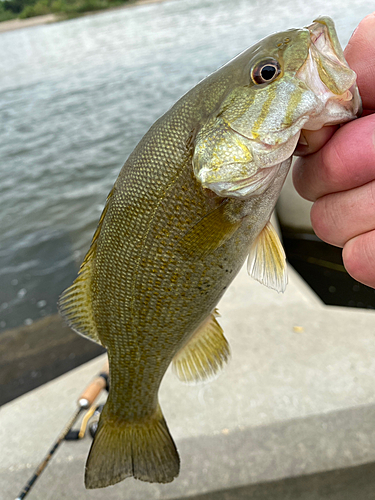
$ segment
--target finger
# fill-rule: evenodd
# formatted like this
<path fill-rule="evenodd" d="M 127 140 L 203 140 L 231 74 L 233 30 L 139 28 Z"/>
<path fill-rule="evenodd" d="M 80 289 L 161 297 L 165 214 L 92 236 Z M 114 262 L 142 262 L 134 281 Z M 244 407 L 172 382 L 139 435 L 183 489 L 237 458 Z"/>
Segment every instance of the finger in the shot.
<path fill-rule="evenodd" d="M 320 129 L 316 131 L 302 130 L 300 140 L 294 153 L 297 156 L 303 156 L 314 153 L 323 147 L 337 130 L 338 126 L 327 126 Z"/>
<path fill-rule="evenodd" d="M 317 200 L 312 207 L 311 212 L 311 221 L 315 232 L 319 238 L 326 242 L 336 246 L 343 247 L 347 241 L 363 233 L 375 230 L 375 180 L 367 184 L 351 190 L 327 195 Z"/>
<path fill-rule="evenodd" d="M 293 179 L 295 187 L 301 196 L 312 201 L 329 193 L 347 190 L 360 186 L 375 179 L 375 115 L 369 115 L 344 125 L 338 130 L 322 149 L 315 153 L 297 160 L 293 170 Z"/>
<path fill-rule="evenodd" d="M 368 232 L 360 235 L 348 241 L 343 248 L 343 259 L 345 267 L 350 275 L 355 279 L 368 286 L 375 288 L 375 268 L 374 264 L 375 258 L 375 230 Z"/>
<path fill-rule="evenodd" d="M 375 72 L 375 13 L 372 13 L 362 20 L 353 34 L 344 52 L 346 59 L 349 65 L 357 74 L 357 83 L 360 93 L 364 110 L 375 110 L 375 94 L 374 90 Z"/>

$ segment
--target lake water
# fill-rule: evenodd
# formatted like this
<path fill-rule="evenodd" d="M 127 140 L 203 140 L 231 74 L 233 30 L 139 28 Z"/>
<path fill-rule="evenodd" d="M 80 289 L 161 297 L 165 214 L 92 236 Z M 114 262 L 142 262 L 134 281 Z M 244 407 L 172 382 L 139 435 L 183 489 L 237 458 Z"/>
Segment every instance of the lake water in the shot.
<path fill-rule="evenodd" d="M 183 0 L 176 0 L 112 11 L 54 24 L 0 33 L 0 330 L 34 322 L 41 317 L 56 312 L 56 302 L 61 291 L 72 282 L 88 247 L 106 197 L 126 158 L 151 124 L 185 92 L 205 76 L 256 41 L 272 32 L 308 24 L 319 15 L 329 15 L 334 18 L 341 42 L 345 45 L 358 22 L 371 11 L 368 0 L 326 2 L 322 1 Z"/>

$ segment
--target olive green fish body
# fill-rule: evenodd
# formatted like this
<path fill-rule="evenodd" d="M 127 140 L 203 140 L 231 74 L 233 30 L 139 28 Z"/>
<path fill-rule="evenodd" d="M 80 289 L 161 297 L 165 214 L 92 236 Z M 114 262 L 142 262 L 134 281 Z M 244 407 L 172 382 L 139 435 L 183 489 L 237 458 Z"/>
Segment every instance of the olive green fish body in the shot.
<path fill-rule="evenodd" d="M 213 252 L 198 259 L 186 253 L 184 238 L 191 228 L 223 204 L 222 197 L 207 195 L 195 178 L 191 169 L 192 153 L 189 138 L 197 123 L 197 119 L 183 101 L 168 117 L 159 121 L 149 132 L 126 163 L 112 193 L 98 240 L 91 287 L 95 322 L 100 340 L 107 349 L 112 368 L 111 373 L 112 388 L 109 403 L 113 412 L 126 418 L 141 418 L 156 412 L 157 390 L 165 371 L 178 350 L 213 309 L 229 284 L 238 272 L 248 254 L 250 241 L 258 234 L 269 219 L 276 200 L 254 199 L 247 201 L 227 200 L 226 212 L 241 223 L 234 236 Z M 258 214 L 255 221 L 245 215 L 246 211 Z M 263 208 L 263 217 L 258 208 Z"/>
<path fill-rule="evenodd" d="M 127 160 L 108 198 L 91 246 L 76 280 L 60 299 L 60 310 L 73 329 L 106 347 L 110 364 L 111 388 L 88 459 L 85 479 L 87 488 L 104 487 L 131 476 L 150 482 L 169 482 L 179 474 L 179 457 L 158 403 L 158 388 L 170 363 L 177 376 L 187 383 L 213 378 L 229 358 L 229 347 L 216 317 L 215 306 L 248 257 L 248 273 L 259 281 L 282 292 L 286 285 L 285 254 L 269 221 L 290 164 L 302 127 L 315 129 L 329 123 L 339 123 L 354 118 L 360 105 L 354 74 L 347 66 L 339 47 L 331 20 L 323 17 L 308 28 L 275 34 L 260 42 L 208 77 L 186 94 L 152 126 Z"/>

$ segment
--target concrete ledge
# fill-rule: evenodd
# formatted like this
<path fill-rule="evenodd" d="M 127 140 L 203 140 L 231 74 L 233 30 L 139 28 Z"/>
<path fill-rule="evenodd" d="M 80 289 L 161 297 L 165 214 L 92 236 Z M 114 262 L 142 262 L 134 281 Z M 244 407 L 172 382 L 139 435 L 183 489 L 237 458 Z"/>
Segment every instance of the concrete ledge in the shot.
<path fill-rule="evenodd" d="M 328 307 L 320 302 L 294 271 L 290 268 L 290 282 L 285 295 L 279 295 L 251 280 L 243 268 L 220 304 L 221 322 L 232 347 L 232 360 L 223 374 L 211 384 L 193 387 L 181 385 L 171 373 L 167 373 L 160 394 L 161 405 L 180 452 L 182 465 L 180 477 L 169 485 L 146 484 L 130 479 L 105 490 L 86 491 L 83 486 L 84 465 L 91 439 L 87 438 L 79 442 L 64 442 L 29 495 L 29 499 L 120 499 L 125 500 L 174 499 L 206 494 L 219 495 L 219 490 L 256 492 L 256 484 L 375 462 L 375 354 L 374 311 Z M 97 359 L 2 407 L 0 414 L 0 483 L 1 499 L 15 498 L 75 409 L 75 400 L 90 378 L 100 370 L 104 359 Z M 230 496 L 212 496 L 206 498 L 238 498 Z M 258 496 L 243 496 L 243 498 L 269 498 Z M 315 497 L 294 497 L 308 500 Z"/>
<path fill-rule="evenodd" d="M 262 483 L 226 490 L 217 491 L 188 498 L 191 500 L 275 500 L 275 499 L 286 500 L 373 500 L 375 488 L 375 463 L 360 466 L 292 478 L 288 478 L 276 481 Z"/>

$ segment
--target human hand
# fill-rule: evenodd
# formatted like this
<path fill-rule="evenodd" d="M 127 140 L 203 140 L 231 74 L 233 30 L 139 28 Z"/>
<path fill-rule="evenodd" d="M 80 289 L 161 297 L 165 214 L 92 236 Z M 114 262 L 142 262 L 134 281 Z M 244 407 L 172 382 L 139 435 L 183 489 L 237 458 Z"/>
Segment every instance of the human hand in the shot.
<path fill-rule="evenodd" d="M 363 105 L 363 116 L 359 119 L 341 126 L 336 132 L 337 127 L 327 127 L 323 130 L 305 134 L 309 146 L 299 147 L 299 154 L 306 155 L 297 160 L 293 173 L 294 185 L 301 196 L 314 202 L 311 212 L 311 221 L 316 234 L 326 242 L 343 248 L 343 259 L 346 269 L 353 278 L 375 289 L 375 84 L 375 12 L 362 20 L 345 49 L 345 56 L 350 66 L 357 74 L 357 81 Z"/>

